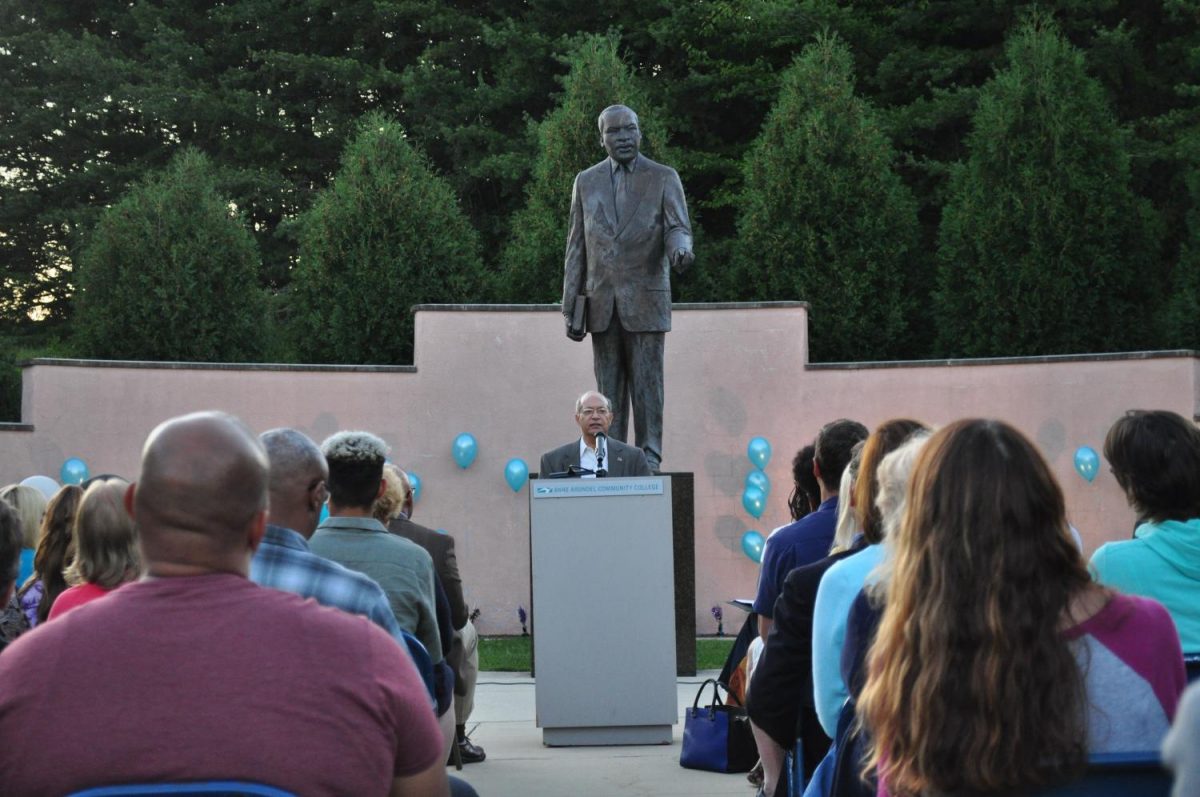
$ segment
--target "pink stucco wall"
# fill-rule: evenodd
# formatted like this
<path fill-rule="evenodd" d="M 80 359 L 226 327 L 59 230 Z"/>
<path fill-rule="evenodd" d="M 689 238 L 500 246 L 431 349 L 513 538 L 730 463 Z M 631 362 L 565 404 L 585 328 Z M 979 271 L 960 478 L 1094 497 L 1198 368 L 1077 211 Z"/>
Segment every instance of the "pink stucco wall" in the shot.
<path fill-rule="evenodd" d="M 502 478 L 507 459 L 521 456 L 535 471 L 541 452 L 574 438 L 573 400 L 592 384 L 590 346 L 565 339 L 560 315 L 549 308 L 425 308 L 417 309 L 415 368 L 310 370 L 261 367 L 117 367 L 35 360 L 24 372 L 23 428 L 0 430 L 0 485 L 37 473 L 55 477 L 65 457 L 82 456 L 93 471 L 136 475 L 140 446 L 148 432 L 163 419 L 188 411 L 213 408 L 236 413 L 257 431 L 280 425 L 296 426 L 318 441 L 338 429 L 366 428 L 389 440 L 396 461 L 420 475 L 424 489 L 414 519 L 455 534 L 470 603 L 482 609 L 479 625 L 484 633 L 519 633 L 515 607 L 528 604 L 527 490 L 515 495 Z M 846 415 L 872 426 L 893 416 L 911 416 L 937 425 L 967 415 L 1001 417 L 1025 431 L 1042 449 L 1066 491 L 1071 521 L 1080 529 L 1088 553 L 1103 541 L 1128 535 L 1134 520 L 1106 467 L 1091 485 L 1073 472 L 1073 451 L 1082 444 L 1100 450 L 1107 427 L 1128 407 L 1167 408 L 1193 418 L 1197 409 L 1197 358 L 1184 353 L 888 365 L 807 366 L 807 311 L 799 304 L 679 307 L 667 343 L 664 469 L 696 474 L 696 620 L 699 633 L 715 631 L 708 607 L 753 593 L 757 569 L 740 551 L 740 538 L 748 528 L 767 532 L 785 522 L 791 456 L 828 420 Z M 757 522 L 743 511 L 740 500 L 749 438 L 766 436 L 775 450 L 767 471 L 772 483 L 768 512 Z M 459 469 L 451 458 L 451 442 L 464 430 L 476 436 L 480 455 L 468 470 Z"/>

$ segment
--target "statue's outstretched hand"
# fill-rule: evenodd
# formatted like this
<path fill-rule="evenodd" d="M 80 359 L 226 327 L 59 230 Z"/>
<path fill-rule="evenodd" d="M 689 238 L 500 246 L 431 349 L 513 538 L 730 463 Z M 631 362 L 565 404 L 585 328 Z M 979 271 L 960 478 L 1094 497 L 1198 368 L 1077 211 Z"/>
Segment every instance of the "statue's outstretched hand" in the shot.
<path fill-rule="evenodd" d="M 681 248 L 674 251 L 670 258 L 670 264 L 673 269 L 678 272 L 682 272 L 694 263 L 694 253 L 690 250 Z"/>

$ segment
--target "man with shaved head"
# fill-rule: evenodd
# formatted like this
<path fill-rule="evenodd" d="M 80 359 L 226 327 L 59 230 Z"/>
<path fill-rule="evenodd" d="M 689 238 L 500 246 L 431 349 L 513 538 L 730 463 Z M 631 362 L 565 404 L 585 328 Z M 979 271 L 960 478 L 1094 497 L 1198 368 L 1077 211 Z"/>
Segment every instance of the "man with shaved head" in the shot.
<path fill-rule="evenodd" d="M 125 496 L 139 528 L 147 576 L 18 639 L 0 659 L 0 784 L 10 794 L 62 794 L 106 784 L 230 780 L 263 782 L 297 794 L 447 795 L 448 789 L 438 729 L 424 687 L 408 656 L 387 634 L 368 621 L 282 591 L 259 587 L 248 579 L 251 557 L 264 535 L 268 490 L 268 458 L 261 443 L 234 417 L 217 413 L 198 413 L 166 421 L 151 433 L 143 450 L 141 475 Z"/>

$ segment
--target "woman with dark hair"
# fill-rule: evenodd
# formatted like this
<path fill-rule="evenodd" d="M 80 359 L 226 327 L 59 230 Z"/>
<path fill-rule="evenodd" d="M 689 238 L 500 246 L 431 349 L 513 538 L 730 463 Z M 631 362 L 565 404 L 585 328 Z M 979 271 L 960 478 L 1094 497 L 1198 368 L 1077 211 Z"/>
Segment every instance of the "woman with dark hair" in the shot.
<path fill-rule="evenodd" d="M 135 580 L 140 576 L 141 562 L 135 526 L 124 505 L 125 483 L 118 481 L 96 482 L 84 492 L 72 532 L 76 556 L 64 575 L 72 586 L 60 594 L 49 611 L 49 621 L 77 607 L 102 597 L 126 582 Z"/>
<path fill-rule="evenodd" d="M 1123 591 L 1155 599 L 1165 605 L 1177 627 L 1185 652 L 1200 652 L 1200 432 L 1192 422 L 1170 411 L 1129 411 L 1109 429 L 1103 452 L 1139 521 L 1132 540 L 1104 544 L 1093 555 L 1091 563 L 1099 582 Z"/>
<path fill-rule="evenodd" d="M 34 560 L 34 573 L 18 592 L 19 601 L 31 628 L 46 620 L 51 607 L 59 595 L 68 588 L 64 573 L 73 555 L 72 531 L 78 507 L 84 492 L 79 485 L 66 485 L 50 500 L 43 518 L 39 540 Z"/>
<path fill-rule="evenodd" d="M 1167 612 L 1155 601 L 1119 594 L 1093 583 L 1067 527 L 1063 494 L 1042 457 L 1025 437 L 1003 422 L 963 419 L 935 433 L 918 456 L 908 489 L 904 515 L 892 539 L 884 611 L 868 657 L 867 680 L 858 702 L 859 717 L 872 737 L 866 767 L 877 767 L 880 795 L 950 794 L 997 795 L 1064 781 L 1081 772 L 1088 753 L 1153 749 L 1167 732 L 1186 679 L 1178 637 Z"/>
<path fill-rule="evenodd" d="M 799 450 L 792 461 L 793 489 L 788 498 L 789 513 L 793 523 L 815 510 L 820 503 L 820 488 L 813 470 L 815 447 L 810 443 Z"/>

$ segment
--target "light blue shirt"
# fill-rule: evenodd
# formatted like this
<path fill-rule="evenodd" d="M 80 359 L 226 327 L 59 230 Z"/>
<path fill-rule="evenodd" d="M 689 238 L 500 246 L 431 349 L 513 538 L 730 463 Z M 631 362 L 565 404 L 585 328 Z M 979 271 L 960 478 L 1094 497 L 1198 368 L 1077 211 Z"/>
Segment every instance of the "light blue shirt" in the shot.
<path fill-rule="evenodd" d="M 882 544 L 875 544 L 834 563 L 821 578 L 814 607 L 812 651 L 814 699 L 819 720 L 826 734 L 834 738 L 842 707 L 848 697 L 848 690 L 841 676 L 841 658 L 845 640 L 847 620 L 852 604 L 872 573 L 882 561 L 884 552 Z"/>

